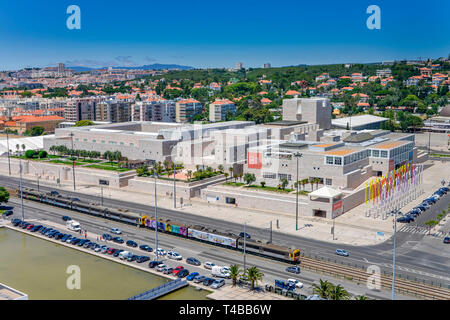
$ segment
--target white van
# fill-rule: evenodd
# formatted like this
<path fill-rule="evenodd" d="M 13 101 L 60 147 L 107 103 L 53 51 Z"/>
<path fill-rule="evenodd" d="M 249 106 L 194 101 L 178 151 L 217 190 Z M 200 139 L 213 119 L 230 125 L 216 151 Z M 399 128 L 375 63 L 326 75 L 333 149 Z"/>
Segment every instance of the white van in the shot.
<path fill-rule="evenodd" d="M 129 257 L 133 255 L 131 252 L 127 251 L 123 251 L 119 253 L 119 258 L 123 260 L 125 260 L 129 258 Z"/>
<path fill-rule="evenodd" d="M 66 226 L 69 230 L 76 231 L 80 231 L 81 229 L 80 223 L 74 220 L 69 220 L 68 222 L 67 220 Z"/>
<path fill-rule="evenodd" d="M 211 270 L 212 270 L 212 276 L 217 277 L 226 278 L 230 278 L 230 273 L 228 269 L 229 268 L 218 266 L 213 266 Z"/>

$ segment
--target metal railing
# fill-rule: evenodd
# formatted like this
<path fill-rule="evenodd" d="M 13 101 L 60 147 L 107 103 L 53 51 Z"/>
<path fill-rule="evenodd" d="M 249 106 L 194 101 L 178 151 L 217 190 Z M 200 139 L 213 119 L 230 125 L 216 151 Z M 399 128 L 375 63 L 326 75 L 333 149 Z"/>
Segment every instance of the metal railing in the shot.
<path fill-rule="evenodd" d="M 166 283 L 162 285 L 142 293 L 132 297 L 131 297 L 126 300 L 152 300 L 157 298 L 170 292 L 177 290 L 182 287 L 187 286 L 188 284 L 186 280 L 176 279 L 174 280 Z"/>

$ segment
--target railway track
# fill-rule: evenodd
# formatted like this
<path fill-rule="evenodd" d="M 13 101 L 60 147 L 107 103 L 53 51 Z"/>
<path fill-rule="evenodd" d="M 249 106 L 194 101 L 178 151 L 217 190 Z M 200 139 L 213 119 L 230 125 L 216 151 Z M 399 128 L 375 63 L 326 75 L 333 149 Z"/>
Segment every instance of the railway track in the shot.
<path fill-rule="evenodd" d="M 369 273 L 362 269 L 326 261 L 303 256 L 301 259 L 301 266 L 312 271 L 330 275 L 335 277 L 339 277 L 360 283 L 366 283 L 373 274 Z M 432 300 L 450 300 L 450 290 L 446 288 L 429 285 L 401 278 L 396 278 L 395 283 L 395 291 L 402 294 L 419 297 Z M 384 274 L 380 274 L 380 282 L 381 288 L 392 289 L 392 276 Z"/>
<path fill-rule="evenodd" d="M 301 258 L 301 265 L 302 267 L 318 273 L 326 274 L 334 277 L 341 278 L 359 283 L 367 283 L 367 282 L 372 274 L 363 269 L 344 265 L 320 259 L 303 256 Z M 407 295 L 419 297 L 432 300 L 450 300 L 450 289 L 443 287 L 439 287 L 397 277 L 395 283 L 395 288 L 396 292 Z M 391 290 L 392 286 L 392 276 L 385 274 L 380 274 L 380 287 Z M 12 196 L 15 196 L 16 189 L 6 188 Z"/>

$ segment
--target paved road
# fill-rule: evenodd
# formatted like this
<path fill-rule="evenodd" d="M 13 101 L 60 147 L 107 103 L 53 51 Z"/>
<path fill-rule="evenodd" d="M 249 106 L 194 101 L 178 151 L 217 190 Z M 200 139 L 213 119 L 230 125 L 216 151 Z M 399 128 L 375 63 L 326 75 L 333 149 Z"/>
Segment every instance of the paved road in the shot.
<path fill-rule="evenodd" d="M 83 230 L 87 230 L 88 235 L 108 233 L 111 227 L 117 227 L 124 233 L 120 235 L 126 242 L 129 238 L 141 244 L 147 244 L 155 249 L 155 232 L 147 229 L 142 229 L 129 225 L 118 223 L 100 218 L 84 215 L 84 214 L 25 200 L 24 209 L 26 220 L 37 219 L 49 221 L 62 224 L 59 230 L 64 233 L 77 234 L 66 229 L 63 225 L 62 216 L 67 215 L 80 222 Z M 320 279 L 328 280 L 336 284 L 342 284 L 352 295 L 364 295 L 376 299 L 390 299 L 390 292 L 385 290 L 381 291 L 371 290 L 364 285 L 358 285 L 352 282 L 335 279 L 328 276 L 315 274 L 303 269 L 300 275 L 296 275 L 284 271 L 288 264 L 261 258 L 251 255 L 246 256 L 246 266 L 256 266 L 265 274 L 263 282 L 273 284 L 275 279 L 286 279 L 291 278 L 298 279 L 304 284 L 304 288 L 296 291 L 307 296 L 312 294 L 312 284 Z M 237 264 L 243 267 L 243 254 L 238 252 L 194 241 L 192 241 L 158 232 L 158 246 L 166 250 L 176 249 L 184 258 L 192 256 L 203 262 L 210 261 L 218 265 L 226 265 Z M 191 272 L 198 272 L 203 275 L 211 276 L 211 272 L 203 268 L 185 264 L 184 262 L 175 261 L 165 258 L 159 258 L 162 262 L 171 267 L 182 265 Z M 148 255 L 153 259 L 155 255 L 109 241 L 105 243 L 110 247 L 119 248 L 133 252 L 139 255 Z M 10 202 L 18 207 L 20 200 L 13 197 Z M 411 297 L 397 295 L 397 299 L 411 299 Z M 231 284 L 231 279 L 225 281 Z"/>
<path fill-rule="evenodd" d="M 442 239 L 438 238 L 432 240 L 433 244 L 441 247 L 441 251 L 435 252 L 427 250 L 426 245 L 419 250 L 415 248 L 427 235 L 404 232 L 399 232 L 397 236 L 397 267 L 396 276 L 423 281 L 448 287 L 450 283 L 450 257 L 448 253 L 448 246 L 442 243 Z M 373 246 L 360 246 L 340 245 L 338 246 L 350 252 L 350 257 L 340 257 L 335 255 L 336 245 L 328 242 L 320 241 L 273 231 L 273 243 L 286 246 L 300 248 L 305 255 L 315 256 L 363 268 L 376 264 L 380 267 L 382 272 L 392 273 L 392 256 L 393 242 L 392 238 L 381 244 Z M 158 208 L 158 217 L 166 218 L 188 224 L 199 224 L 212 229 L 238 234 L 243 231 L 242 225 L 217 219 L 193 215 L 186 212 L 167 209 Z M 133 212 L 150 214 L 154 212 L 154 207 L 118 200 L 104 198 L 104 206 L 127 208 Z M 248 226 L 247 231 L 254 238 L 266 242 L 269 238 L 268 230 Z M 59 190 L 62 194 L 72 195 L 84 200 L 100 203 L 100 197 L 96 196 Z M 2 176 L 1 184 L 16 189 L 18 185 L 18 178 Z M 23 186 L 37 188 L 33 181 L 25 181 Z M 57 188 L 51 188 L 40 186 L 41 191 L 58 190 Z"/>

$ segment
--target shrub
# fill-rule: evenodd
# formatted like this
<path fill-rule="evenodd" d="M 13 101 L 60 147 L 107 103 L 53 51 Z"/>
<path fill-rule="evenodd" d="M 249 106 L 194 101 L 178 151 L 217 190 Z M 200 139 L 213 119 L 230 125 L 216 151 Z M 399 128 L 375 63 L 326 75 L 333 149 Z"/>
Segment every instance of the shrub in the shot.
<path fill-rule="evenodd" d="M 25 157 L 29 159 L 34 158 L 36 157 L 38 153 L 36 151 L 32 150 L 27 150 L 25 153 Z"/>
<path fill-rule="evenodd" d="M 45 150 L 41 150 L 43 151 L 40 151 L 38 155 L 40 159 L 41 158 L 42 160 L 42 158 L 46 158 L 48 155 L 48 154 Z"/>

